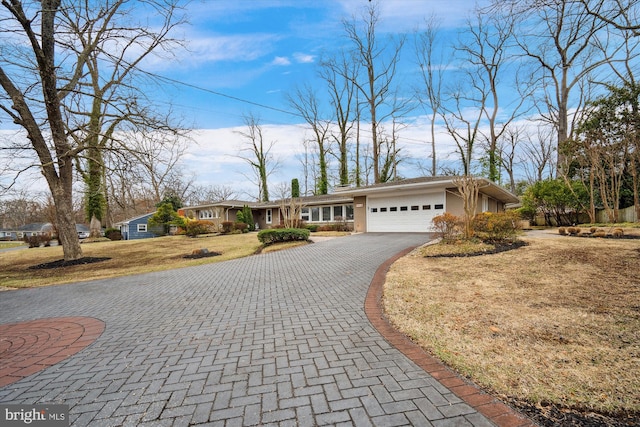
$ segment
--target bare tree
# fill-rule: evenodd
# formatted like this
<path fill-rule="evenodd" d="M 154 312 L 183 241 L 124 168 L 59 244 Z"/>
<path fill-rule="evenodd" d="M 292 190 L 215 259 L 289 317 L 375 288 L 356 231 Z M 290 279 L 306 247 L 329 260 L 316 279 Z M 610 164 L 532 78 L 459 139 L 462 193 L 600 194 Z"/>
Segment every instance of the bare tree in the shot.
<path fill-rule="evenodd" d="M 189 197 L 184 201 L 194 205 L 219 201 L 232 200 L 237 198 L 237 192 L 232 187 L 223 185 L 210 185 L 206 186 L 200 185 L 194 185 Z"/>
<path fill-rule="evenodd" d="M 577 111 L 580 103 L 572 95 L 578 85 L 600 67 L 609 62 L 619 48 L 608 44 L 610 40 L 608 37 L 599 37 L 599 32 L 607 26 L 605 22 L 589 13 L 580 1 L 562 0 L 497 1 L 493 4 L 499 8 L 507 8 L 507 12 L 520 17 L 516 38 L 518 44 L 525 56 L 531 60 L 541 88 L 537 106 L 542 117 L 556 128 L 558 149 L 556 162 L 559 173 L 565 173 L 568 168 L 564 146 L 566 141 L 573 137 L 577 116 L 571 114 L 571 108 Z"/>
<path fill-rule="evenodd" d="M 486 14 L 477 9 L 472 20 L 468 21 L 466 34 L 468 40 L 454 47 L 462 56 L 463 61 L 476 69 L 472 71 L 476 90 L 483 92 L 479 98 L 484 101 L 473 107 L 482 109 L 488 130 L 486 136 L 488 161 L 488 178 L 496 183 L 499 179 L 500 160 L 497 152 L 499 139 L 521 112 L 521 108 L 530 93 L 522 93 L 507 107 L 503 99 L 504 89 L 507 85 L 511 86 L 515 92 L 519 92 L 518 75 L 518 70 L 510 66 L 513 52 L 509 44 L 513 39 L 514 21 L 510 16 L 495 14 Z M 507 76 L 514 76 L 510 83 L 506 78 Z"/>
<path fill-rule="evenodd" d="M 143 4 L 167 19 L 158 34 L 148 28 L 127 25 L 133 13 L 127 1 L 119 0 L 97 8 L 93 3 L 48 0 L 24 7 L 21 1 L 2 1 L 2 32 L 10 33 L 15 46 L 12 51 L 4 50 L 0 70 L 0 83 L 6 96 L 2 98 L 0 109 L 25 130 L 52 195 L 55 206 L 58 237 L 63 249 L 65 261 L 83 257 L 77 236 L 72 206 L 73 171 L 75 160 L 82 156 L 90 161 L 89 173 L 93 178 L 91 185 L 95 184 L 98 192 L 102 192 L 101 138 L 108 137 L 113 127 L 104 123 L 105 105 L 118 102 L 108 92 L 124 87 L 128 95 L 134 87 L 123 69 L 136 69 L 145 54 L 137 61 L 132 59 L 130 52 L 144 46 L 154 50 L 158 45 L 149 40 L 162 40 L 170 29 L 180 21 L 174 14 L 177 8 L 173 2 L 149 0 Z M 122 64 L 125 68 L 120 68 L 108 76 L 98 73 L 97 64 Z M 123 116 L 126 110 L 111 114 L 110 119 Z"/>
<path fill-rule="evenodd" d="M 553 128 L 547 124 L 541 123 L 537 123 L 535 135 L 529 131 L 524 133 L 521 145 L 522 148 L 519 157 L 525 171 L 528 181 L 532 183 L 546 179 L 554 176 L 554 165 L 555 167 L 554 155 L 556 144 L 556 134 Z"/>
<path fill-rule="evenodd" d="M 525 129 L 521 126 L 517 127 L 513 126 L 510 127 L 503 133 L 498 141 L 497 150 L 498 157 L 501 164 L 508 176 L 508 182 L 507 186 L 510 191 L 515 194 L 516 190 L 516 168 L 519 164 L 517 157 L 518 149 Z"/>
<path fill-rule="evenodd" d="M 319 179 L 316 185 L 317 194 L 326 195 L 329 189 L 328 168 L 327 158 L 331 150 L 330 147 L 329 134 L 331 125 L 331 121 L 326 119 L 320 109 L 320 103 L 316 94 L 312 88 L 308 85 L 303 88 L 296 88 L 294 95 L 287 95 L 287 100 L 290 106 L 298 112 L 309 126 L 313 137 L 313 142 L 316 146 L 318 155 L 317 159 L 318 161 Z"/>
<path fill-rule="evenodd" d="M 445 64 L 441 63 L 435 63 L 436 59 L 435 55 L 439 40 L 438 37 L 439 28 L 436 17 L 432 16 L 426 23 L 426 28 L 422 31 L 418 32 L 415 37 L 415 56 L 417 63 L 420 68 L 421 86 L 416 89 L 417 96 L 421 104 L 430 116 L 430 129 L 431 163 L 430 174 L 434 177 L 437 173 L 436 140 L 436 120 L 440 112 L 442 100 L 443 68 Z M 444 58 L 440 57 L 441 62 Z"/>
<path fill-rule="evenodd" d="M 467 78 L 458 82 L 456 86 L 450 89 L 450 93 L 446 102 L 443 106 L 443 117 L 447 131 L 454 140 L 461 162 L 464 176 L 472 175 L 474 152 L 475 147 L 481 136 L 480 128 L 484 114 L 484 110 L 487 100 L 488 92 L 485 88 L 483 80 L 477 75 L 477 71 L 467 70 Z"/>
<path fill-rule="evenodd" d="M 487 183 L 470 175 L 463 175 L 465 176 L 454 177 L 453 182 L 463 200 L 463 227 L 464 225 L 463 236 L 467 239 L 473 237 L 473 220 L 476 214 L 480 189 L 487 186 Z"/>
<path fill-rule="evenodd" d="M 632 32 L 636 36 L 640 36 L 640 7 L 636 0 L 610 0 L 606 1 L 598 0 L 578 0 L 583 4 L 588 13 L 601 20 L 607 24 L 619 30 Z"/>
<path fill-rule="evenodd" d="M 246 131 L 237 131 L 237 133 L 246 139 L 246 146 L 240 150 L 248 154 L 238 156 L 250 165 L 258 187 L 258 199 L 261 201 L 269 201 L 268 178 L 278 165 L 278 163 L 270 153 L 276 141 L 266 143 L 264 139 L 263 130 L 259 118 L 251 114 L 244 116 L 246 127 Z"/>
<path fill-rule="evenodd" d="M 352 81 L 364 98 L 367 104 L 371 127 L 372 149 L 372 162 L 374 182 L 380 183 L 380 147 L 378 125 L 384 121 L 384 117 L 391 117 L 389 98 L 394 92 L 393 84 L 395 79 L 401 51 L 405 41 L 404 37 L 390 40 L 386 43 L 380 43 L 376 37 L 376 29 L 379 18 L 379 13 L 375 4 L 370 4 L 362 17 L 362 27 L 356 20 L 344 21 L 344 26 L 348 39 L 354 45 L 353 53 L 354 61 L 358 61 L 364 73 L 364 77 L 347 75 L 343 76 Z"/>
<path fill-rule="evenodd" d="M 283 182 L 276 184 L 275 189 L 276 197 L 278 197 L 281 224 L 286 228 L 300 228 L 302 224 L 301 214 L 302 210 L 305 205 L 300 197 L 293 197 L 290 183 Z"/>
<path fill-rule="evenodd" d="M 358 73 L 358 63 L 348 59 L 343 51 L 339 56 L 324 59 L 321 64 L 320 76 L 326 83 L 334 113 L 333 118 L 337 131 L 331 131 L 331 136 L 336 143 L 337 147 L 338 170 L 339 185 L 349 185 L 349 142 L 354 124 L 354 118 L 356 103 L 355 99 L 356 88 L 351 79 L 343 77 L 350 75 L 355 77 Z"/>

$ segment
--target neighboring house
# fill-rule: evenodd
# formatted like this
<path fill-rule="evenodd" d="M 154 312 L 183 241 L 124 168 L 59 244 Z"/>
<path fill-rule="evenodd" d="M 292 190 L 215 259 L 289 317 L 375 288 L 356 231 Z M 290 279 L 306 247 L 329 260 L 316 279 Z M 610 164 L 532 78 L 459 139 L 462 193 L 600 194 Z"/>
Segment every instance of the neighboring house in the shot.
<path fill-rule="evenodd" d="M 25 237 L 48 234 L 53 236 L 53 227 L 51 223 L 32 223 L 13 229 L 6 229 L 0 230 L 0 240 L 21 240 Z M 89 229 L 85 224 L 76 224 L 76 229 L 79 238 L 83 238 L 88 237 Z"/>
<path fill-rule="evenodd" d="M 357 232 L 424 232 L 432 230 L 432 218 L 446 212 L 459 216 L 463 216 L 463 206 L 462 199 L 454 183 L 455 177 L 422 177 L 360 187 L 345 187 L 337 189 L 333 194 L 322 196 L 302 197 L 298 199 L 301 206 L 301 219 L 310 224 L 322 224 L 345 221 Z M 287 207 L 281 201 L 269 202 L 252 202 L 233 200 L 182 208 L 181 212 L 188 217 L 211 221 L 218 225 L 223 221 L 235 221 L 237 213 L 244 205 L 248 205 L 251 209 L 258 228 L 269 228 L 282 222 L 281 210 Z M 482 183 L 478 203 L 478 211 L 500 212 L 505 210 L 505 205 L 519 202 L 517 197 L 501 187 L 486 179 L 478 178 Z"/>
<path fill-rule="evenodd" d="M 133 218 L 120 222 L 114 224 L 114 226 L 119 228 L 122 235 L 122 240 L 132 240 L 156 237 L 163 234 L 162 226 L 153 226 L 149 225 L 148 221 L 156 212 L 152 212 L 150 213 Z"/>

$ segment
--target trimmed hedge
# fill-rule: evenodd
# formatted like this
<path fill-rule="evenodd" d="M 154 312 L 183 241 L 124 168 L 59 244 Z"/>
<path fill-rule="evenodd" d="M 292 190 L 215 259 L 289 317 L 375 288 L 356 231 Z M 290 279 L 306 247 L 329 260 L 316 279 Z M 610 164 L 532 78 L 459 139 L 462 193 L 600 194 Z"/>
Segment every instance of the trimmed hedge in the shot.
<path fill-rule="evenodd" d="M 288 228 L 286 229 L 266 229 L 259 232 L 257 236 L 260 242 L 266 245 L 282 242 L 295 241 L 304 241 L 308 240 L 310 234 L 310 230 L 304 229 Z"/>

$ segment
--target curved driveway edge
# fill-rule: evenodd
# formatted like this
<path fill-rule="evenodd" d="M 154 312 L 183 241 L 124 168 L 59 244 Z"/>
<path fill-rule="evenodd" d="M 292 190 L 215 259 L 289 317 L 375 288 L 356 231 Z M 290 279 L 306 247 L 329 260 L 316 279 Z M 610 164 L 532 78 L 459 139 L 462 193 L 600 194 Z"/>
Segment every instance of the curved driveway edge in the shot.
<path fill-rule="evenodd" d="M 354 235 L 281 251 L 195 267 L 66 285 L 3 292 L 0 296 L 0 325 L 43 318 L 84 316 L 104 320 L 106 328 L 93 344 L 67 359 L 0 389 L 0 402 L 17 404 L 60 403 L 69 404 L 72 426 L 320 426 L 325 425 L 384 426 L 407 425 L 430 426 L 492 426 L 491 421 L 383 339 L 367 318 L 362 306 L 377 268 L 396 253 L 429 241 L 428 234 L 368 234 Z"/>
<path fill-rule="evenodd" d="M 408 358 L 472 407 L 496 424 L 501 427 L 533 427 L 537 425 L 526 417 L 492 396 L 484 392 L 477 386 L 450 369 L 439 360 L 425 352 L 421 347 L 391 325 L 384 313 L 382 302 L 383 290 L 387 273 L 392 264 L 400 258 L 410 253 L 414 248 L 408 248 L 389 259 L 378 268 L 371 283 L 365 302 L 365 312 L 371 323 L 385 339 Z"/>

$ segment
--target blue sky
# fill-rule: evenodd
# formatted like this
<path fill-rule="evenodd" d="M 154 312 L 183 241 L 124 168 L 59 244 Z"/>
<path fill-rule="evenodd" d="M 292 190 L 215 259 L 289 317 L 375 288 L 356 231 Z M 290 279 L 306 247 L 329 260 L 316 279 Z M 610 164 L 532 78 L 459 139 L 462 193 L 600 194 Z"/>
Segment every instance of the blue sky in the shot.
<path fill-rule="evenodd" d="M 171 101 L 175 110 L 194 131 L 194 140 L 185 159 L 185 169 L 194 173 L 200 184 L 242 187 L 241 192 L 252 194 L 254 188 L 245 182 L 251 171 L 238 156 L 245 143 L 236 132 L 243 129 L 243 115 L 253 114 L 260 118 L 268 142 L 274 141 L 273 155 L 280 165 L 270 178 L 272 185 L 300 177 L 303 142 L 306 136 L 301 119 L 278 110 L 291 111 L 284 98 L 298 86 L 315 83 L 320 57 L 335 52 L 346 43 L 343 21 L 359 17 L 370 4 L 367 0 L 325 0 L 321 1 L 291 0 L 215 0 L 190 3 L 188 10 L 190 25 L 183 28 L 181 36 L 187 41 L 187 49 L 178 53 L 174 61 L 161 61 L 152 65 L 156 73 L 187 84 L 166 86 L 166 99 Z M 436 16 L 443 41 L 454 41 L 476 3 L 471 0 L 383 0 L 378 3 L 380 18 L 378 32 L 380 38 L 403 33 L 409 36 L 431 16 Z M 426 160 L 428 149 L 424 141 L 428 124 L 417 110 L 410 127 L 403 131 L 405 155 Z M 409 47 L 403 54 L 399 78 L 407 81 L 404 90 L 411 91 L 410 82 L 417 70 Z M 417 176 L 423 173 L 413 162 L 406 162 L 402 174 L 407 177 Z M 441 156 L 450 155 L 453 149 L 451 141 L 440 144 Z M 228 97 L 241 99 L 273 108 L 264 108 Z"/>
<path fill-rule="evenodd" d="M 369 2 L 365 0 L 327 0 L 319 1 L 297 0 L 210 0 L 192 3 L 187 10 L 191 25 L 184 28 L 183 36 L 187 43 L 187 50 L 177 53 L 178 57 L 175 61 L 162 61 L 155 71 L 179 81 L 205 89 L 280 109 L 288 110 L 284 95 L 298 85 L 314 81 L 319 59 L 324 55 L 332 53 L 345 44 L 343 20 L 359 16 Z M 390 33 L 410 33 L 423 24 L 425 19 L 434 14 L 438 17 L 444 37 L 455 37 L 456 32 L 474 6 L 474 0 L 454 0 L 445 2 L 433 0 L 384 0 L 379 2 L 380 20 L 379 30 L 382 38 Z M 267 109 L 257 107 L 186 86 L 179 86 L 169 94 L 174 96 L 173 101 L 196 128 L 216 128 L 241 124 L 243 115 L 252 110 L 269 123 L 295 123 L 294 117 Z M 404 73 L 410 73 L 415 65 L 411 62 L 408 50 L 403 57 Z"/>

